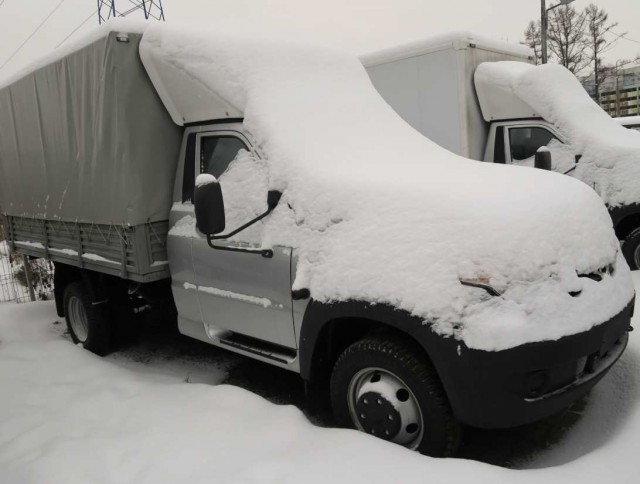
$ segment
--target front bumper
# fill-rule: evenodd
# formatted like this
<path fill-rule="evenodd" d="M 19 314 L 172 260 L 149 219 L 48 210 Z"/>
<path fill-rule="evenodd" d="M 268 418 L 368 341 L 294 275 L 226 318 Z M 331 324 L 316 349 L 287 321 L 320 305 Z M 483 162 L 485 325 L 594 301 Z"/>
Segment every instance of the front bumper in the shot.
<path fill-rule="evenodd" d="M 441 377 L 455 415 L 459 421 L 472 426 L 484 428 L 507 428 L 525 424 L 550 416 L 567 407 L 585 394 L 603 377 L 622 354 L 626 347 L 634 303 L 633 299 L 624 310 L 609 320 L 588 331 L 556 340 L 526 344 L 511 349 L 495 352 L 490 352 L 470 349 L 458 342 L 457 357 L 447 358 L 447 364 L 439 366 Z"/>

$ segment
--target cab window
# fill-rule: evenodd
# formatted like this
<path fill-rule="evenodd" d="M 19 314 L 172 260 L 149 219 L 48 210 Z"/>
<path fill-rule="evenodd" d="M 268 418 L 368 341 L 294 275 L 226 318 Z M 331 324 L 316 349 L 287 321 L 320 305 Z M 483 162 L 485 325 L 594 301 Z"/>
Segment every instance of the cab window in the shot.
<path fill-rule="evenodd" d="M 229 165 L 236 157 L 240 150 L 249 150 L 245 143 L 238 138 L 230 136 L 211 136 L 201 138 L 200 157 L 200 173 L 207 173 L 219 178 L 225 171 Z"/>
<path fill-rule="evenodd" d="M 547 146 L 552 140 L 558 140 L 556 136 L 546 129 L 541 127 L 517 127 L 509 129 L 509 136 L 511 157 L 512 161 L 522 161 L 534 157 L 538 149 L 543 146 Z"/>

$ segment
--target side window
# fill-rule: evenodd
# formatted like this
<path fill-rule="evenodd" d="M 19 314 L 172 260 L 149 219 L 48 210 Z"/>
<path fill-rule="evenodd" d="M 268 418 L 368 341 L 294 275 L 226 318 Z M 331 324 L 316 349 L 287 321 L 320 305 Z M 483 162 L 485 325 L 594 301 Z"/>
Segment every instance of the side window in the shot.
<path fill-rule="evenodd" d="M 238 138 L 229 136 L 211 136 L 201 138 L 200 157 L 200 173 L 207 173 L 219 178 L 225 171 L 229 165 L 236 157 L 240 150 L 249 150 L 247 146 Z"/>
<path fill-rule="evenodd" d="M 535 156 L 536 151 L 542 146 L 546 146 L 553 140 L 558 140 L 551 132 L 544 128 L 540 127 L 515 127 L 509 129 L 509 136 L 511 157 L 513 162 L 526 160 Z"/>

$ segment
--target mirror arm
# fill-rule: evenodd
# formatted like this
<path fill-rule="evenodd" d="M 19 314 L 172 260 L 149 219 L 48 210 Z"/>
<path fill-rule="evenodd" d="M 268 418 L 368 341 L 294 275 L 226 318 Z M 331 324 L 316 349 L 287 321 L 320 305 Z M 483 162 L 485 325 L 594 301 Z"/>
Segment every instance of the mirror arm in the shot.
<path fill-rule="evenodd" d="M 270 208 L 265 212 L 254 219 L 227 234 L 219 235 L 210 235 L 211 240 L 222 240 L 227 239 L 233 236 L 251 226 L 264 218 L 270 214 L 273 210 L 273 208 Z"/>
<path fill-rule="evenodd" d="M 270 249 L 254 249 L 231 247 L 217 246 L 213 244 L 213 240 L 222 240 L 227 239 L 233 236 L 251 226 L 266 217 L 274 210 L 275 206 L 274 206 L 267 209 L 267 211 L 247 223 L 227 234 L 219 235 L 206 234 L 207 242 L 210 247 L 217 250 L 223 250 L 227 251 L 248 253 L 261 255 L 266 258 L 270 258 L 273 257 L 273 251 Z"/>

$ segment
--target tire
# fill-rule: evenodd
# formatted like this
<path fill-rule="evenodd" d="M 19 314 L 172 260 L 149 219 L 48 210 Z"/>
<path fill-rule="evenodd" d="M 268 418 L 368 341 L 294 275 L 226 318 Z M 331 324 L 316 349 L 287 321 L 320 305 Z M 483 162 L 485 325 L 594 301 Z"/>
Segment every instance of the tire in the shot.
<path fill-rule="evenodd" d="M 640 227 L 632 231 L 625 239 L 622 243 L 622 252 L 631 270 L 636 270 L 640 269 Z"/>
<path fill-rule="evenodd" d="M 359 430 L 434 457 L 450 456 L 454 454 L 460 440 L 461 427 L 454 418 L 444 390 L 434 368 L 425 356 L 409 342 L 400 339 L 375 336 L 358 341 L 347 348 L 337 360 L 332 373 L 330 385 L 331 400 L 335 418 L 339 425 Z"/>
<path fill-rule="evenodd" d="M 64 300 L 65 318 L 68 330 L 74 343 L 80 344 L 86 349 L 100 356 L 106 355 L 111 349 L 112 338 L 111 323 L 107 306 L 103 305 L 93 306 L 91 298 L 83 282 L 75 281 L 66 286 L 64 293 Z"/>

